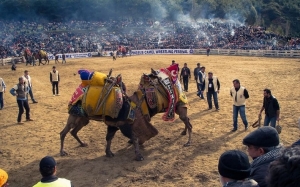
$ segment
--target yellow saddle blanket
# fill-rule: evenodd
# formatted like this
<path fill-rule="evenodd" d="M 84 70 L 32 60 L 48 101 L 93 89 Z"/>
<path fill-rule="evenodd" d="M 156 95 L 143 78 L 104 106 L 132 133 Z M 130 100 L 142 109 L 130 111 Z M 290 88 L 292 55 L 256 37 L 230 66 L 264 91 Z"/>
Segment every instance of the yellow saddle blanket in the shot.
<path fill-rule="evenodd" d="M 88 86 L 86 91 L 82 99 L 82 106 L 88 116 L 103 115 L 109 116 L 113 118 L 117 118 L 120 110 L 121 110 L 123 103 L 123 99 L 121 89 L 118 87 L 113 87 L 110 91 L 106 93 L 105 87 L 101 86 Z"/>

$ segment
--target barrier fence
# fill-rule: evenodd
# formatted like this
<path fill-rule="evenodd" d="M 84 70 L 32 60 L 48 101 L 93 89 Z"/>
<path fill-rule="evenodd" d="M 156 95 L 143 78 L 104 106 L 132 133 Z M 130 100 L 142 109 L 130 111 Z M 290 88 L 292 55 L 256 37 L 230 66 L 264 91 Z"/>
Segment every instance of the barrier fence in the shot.
<path fill-rule="evenodd" d="M 240 50 L 222 49 L 211 49 L 210 51 L 210 55 L 215 55 L 242 56 L 248 56 L 267 57 L 275 57 L 294 58 L 300 58 L 300 50 Z M 195 49 L 193 53 L 195 55 L 205 55 L 207 54 L 207 50 L 205 49 Z"/>
<path fill-rule="evenodd" d="M 220 49 L 211 49 L 210 51 L 210 55 L 214 55 L 243 56 L 269 57 L 273 57 L 294 58 L 300 58 L 300 50 L 242 50 Z M 151 49 L 147 50 L 133 50 L 131 51 L 131 55 L 148 55 L 175 54 L 198 55 L 207 55 L 207 50 L 205 49 Z M 84 58 L 95 57 L 100 56 L 100 53 L 96 52 L 88 52 L 84 53 L 69 53 L 65 54 L 67 59 L 70 58 Z M 10 63 L 14 63 L 25 62 L 25 61 L 24 57 L 14 57 L 10 58 L 0 59 L 0 64 L 4 65 Z M 106 51 L 101 54 L 101 56 L 110 56 L 111 51 Z M 54 55 L 52 54 L 48 54 L 49 60 L 54 60 Z M 63 58 L 62 57 L 62 54 L 58 54 L 59 59 Z"/>

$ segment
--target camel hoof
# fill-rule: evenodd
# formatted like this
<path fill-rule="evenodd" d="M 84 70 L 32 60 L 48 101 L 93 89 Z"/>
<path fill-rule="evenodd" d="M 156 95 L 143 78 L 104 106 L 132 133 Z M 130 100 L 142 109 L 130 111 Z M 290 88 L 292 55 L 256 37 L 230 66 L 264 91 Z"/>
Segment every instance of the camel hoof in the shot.
<path fill-rule="evenodd" d="M 87 143 L 83 143 L 79 146 L 83 147 L 87 147 L 89 145 Z"/>
<path fill-rule="evenodd" d="M 191 145 L 189 141 L 188 143 L 184 144 L 184 147 L 189 147 Z"/>
<path fill-rule="evenodd" d="M 186 135 L 186 131 L 182 131 L 181 134 L 182 135 Z"/>
<path fill-rule="evenodd" d="M 60 154 L 60 156 L 67 156 L 69 154 L 67 152 L 63 151 L 61 151 Z"/>
<path fill-rule="evenodd" d="M 139 155 L 135 157 L 137 158 L 134 160 L 139 161 L 143 161 L 144 160 L 143 156 Z"/>
<path fill-rule="evenodd" d="M 106 157 L 112 158 L 113 156 L 114 158 L 114 154 L 110 151 L 107 151 L 106 153 Z"/>

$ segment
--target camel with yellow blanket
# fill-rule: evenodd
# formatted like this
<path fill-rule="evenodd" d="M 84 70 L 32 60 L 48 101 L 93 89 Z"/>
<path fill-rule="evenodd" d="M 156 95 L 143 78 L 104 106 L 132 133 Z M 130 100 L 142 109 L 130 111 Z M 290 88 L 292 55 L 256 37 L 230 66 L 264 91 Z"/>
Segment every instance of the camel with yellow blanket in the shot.
<path fill-rule="evenodd" d="M 107 126 L 107 133 L 106 138 L 107 142 L 106 149 L 106 156 L 111 157 L 115 156 L 110 149 L 112 140 L 117 130 L 121 130 L 124 135 L 130 138 L 135 148 L 136 160 L 140 161 L 144 159 L 139 150 L 139 145 L 150 139 L 158 134 L 157 130 L 150 122 L 152 117 L 158 113 L 165 112 L 163 120 L 168 121 L 174 120 L 174 113 L 178 114 L 180 119 L 185 123 L 185 130 L 180 134 L 185 135 L 188 130 L 189 137 L 185 146 L 189 146 L 191 142 L 191 137 L 192 127 L 187 116 L 187 99 L 182 90 L 180 84 L 176 79 L 175 83 L 172 78 L 176 73 L 170 71 L 166 68 L 158 71 L 154 71 L 150 74 L 142 76 L 140 81 L 139 88 L 132 96 L 127 96 L 120 76 L 113 78 L 99 72 L 88 73 L 80 72 L 82 83 L 74 93 L 69 105 L 69 116 L 66 127 L 61 131 L 61 148 L 60 152 L 62 156 L 67 154 L 64 150 L 64 140 L 67 133 L 72 129 L 71 133 L 74 138 L 79 142 L 82 147 L 88 145 L 80 140 L 77 134 L 80 130 L 92 120 L 104 121 Z M 170 68 L 177 70 L 178 66 Z M 169 79 L 169 86 L 167 79 Z"/>

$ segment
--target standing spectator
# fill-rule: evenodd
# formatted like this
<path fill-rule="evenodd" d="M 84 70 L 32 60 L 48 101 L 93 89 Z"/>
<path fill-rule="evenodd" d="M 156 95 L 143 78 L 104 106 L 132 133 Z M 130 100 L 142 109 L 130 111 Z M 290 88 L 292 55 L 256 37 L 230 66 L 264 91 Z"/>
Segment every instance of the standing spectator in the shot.
<path fill-rule="evenodd" d="M 42 159 L 41 160 L 39 166 L 39 170 L 42 177 L 41 181 L 34 185 L 33 187 L 41 187 L 46 186 L 50 187 L 54 186 L 63 187 L 74 187 L 74 186 L 70 180 L 63 178 L 58 178 L 56 175 L 57 168 L 55 159 L 54 158 L 50 156 L 47 156 Z"/>
<path fill-rule="evenodd" d="M 4 106 L 4 95 L 3 94 L 5 93 L 6 87 L 4 80 L 0 77 L 0 110 L 2 110 Z"/>
<path fill-rule="evenodd" d="M 32 55 L 32 65 L 35 66 L 36 66 L 36 52 L 33 52 Z"/>
<path fill-rule="evenodd" d="M 205 67 L 203 65 L 200 69 L 200 71 L 198 73 L 197 82 L 198 90 L 199 90 L 197 94 L 197 97 L 198 95 L 201 99 L 205 99 L 204 98 L 203 94 L 201 90 L 203 86 L 204 81 L 206 77 L 205 71 Z"/>
<path fill-rule="evenodd" d="M 1 169 L 0 170 L 0 187 L 8 187 L 9 185 L 7 181 L 8 181 L 8 176 L 7 172 Z"/>
<path fill-rule="evenodd" d="M 19 79 L 19 83 L 14 86 L 10 91 L 10 92 L 12 95 L 17 97 L 17 102 L 19 109 L 18 117 L 17 120 L 18 124 L 23 124 L 22 120 L 21 122 L 22 116 L 22 115 L 24 112 L 24 107 L 26 111 L 26 121 L 32 121 L 34 120 L 30 118 L 30 110 L 27 97 L 28 93 L 30 88 L 25 84 L 23 77 L 20 77 Z"/>
<path fill-rule="evenodd" d="M 255 180 L 259 185 L 261 187 L 267 187 L 267 184 L 265 179 L 267 175 L 270 163 L 277 159 L 280 156 L 281 146 L 279 146 L 279 136 L 275 128 L 267 126 L 264 126 L 248 134 L 243 140 L 243 144 L 247 146 L 248 155 L 253 159 L 253 163 L 252 161 L 251 166 L 250 178 Z"/>
<path fill-rule="evenodd" d="M 59 63 L 58 57 L 59 59 L 59 57 L 57 53 L 54 54 L 55 58 L 55 64 L 58 63 Z"/>
<path fill-rule="evenodd" d="M 198 86 L 197 81 L 198 74 L 200 70 L 200 63 L 197 63 L 197 66 L 194 70 L 194 78 L 196 82 L 197 89 L 198 93 L 200 91 L 202 90 L 199 90 Z"/>
<path fill-rule="evenodd" d="M 232 132 L 233 132 L 237 131 L 238 127 L 237 120 L 238 114 L 239 112 L 241 117 L 246 131 L 248 128 L 248 123 L 246 118 L 245 103 L 247 98 L 248 100 L 249 96 L 248 92 L 245 87 L 240 86 L 240 82 L 238 79 L 234 79 L 236 80 L 233 80 L 233 85 L 234 87 L 230 89 L 230 94 L 233 99 L 233 128 Z"/>
<path fill-rule="evenodd" d="M 237 150 L 230 150 L 225 152 L 220 156 L 218 166 L 218 171 L 220 176 L 220 180 L 222 187 L 224 186 L 229 187 L 259 187 L 257 183 L 257 182 L 252 179 L 248 179 L 250 175 L 250 165 L 248 157 L 244 152 Z"/>
<path fill-rule="evenodd" d="M 65 63 L 66 63 L 66 56 L 64 52 L 63 51 L 62 58 L 62 64 Z"/>
<path fill-rule="evenodd" d="M 15 63 L 12 63 L 11 69 L 12 71 L 16 71 L 17 65 L 16 67 Z"/>
<path fill-rule="evenodd" d="M 187 67 L 187 63 L 184 63 L 184 66 L 181 71 L 180 76 L 180 80 L 182 80 L 184 85 L 184 91 L 188 92 L 188 84 L 189 80 L 191 77 L 190 69 Z"/>
<path fill-rule="evenodd" d="M 205 90 L 206 90 L 207 99 L 208 105 L 209 106 L 208 110 L 211 110 L 212 108 L 212 95 L 214 99 L 214 103 L 216 110 L 219 110 L 218 100 L 218 96 L 220 88 L 220 84 L 218 79 L 215 75 L 214 77 L 212 72 L 209 72 L 208 75 L 208 77 L 206 77 L 203 83 L 202 92 Z"/>
<path fill-rule="evenodd" d="M 25 83 L 29 88 L 29 94 L 33 103 L 38 103 L 34 98 L 32 90 L 32 85 L 31 78 L 28 72 L 28 70 L 26 70 L 25 69 L 23 78 L 25 82 Z"/>
<path fill-rule="evenodd" d="M 208 46 L 207 51 L 207 56 L 211 55 L 210 54 L 210 48 Z"/>
<path fill-rule="evenodd" d="M 283 150 L 282 153 L 279 158 L 274 161 L 271 164 L 270 162 L 267 179 L 268 186 L 273 187 L 299 187 L 300 181 L 300 148 L 299 146 L 297 147 L 288 147 Z"/>
<path fill-rule="evenodd" d="M 117 55 L 117 51 L 113 51 L 112 55 L 113 57 L 113 61 L 116 60 Z"/>
<path fill-rule="evenodd" d="M 260 119 L 263 110 L 265 110 L 265 115 L 264 126 L 268 126 L 270 122 L 271 124 L 271 126 L 275 128 L 276 126 L 276 121 L 279 121 L 280 119 L 279 117 L 280 113 L 280 109 L 279 104 L 276 98 L 271 94 L 271 90 L 269 89 L 264 89 L 264 96 L 263 105 L 259 113 L 259 117 Z"/>
<path fill-rule="evenodd" d="M 173 61 L 172 59 L 172 64 L 171 65 L 177 64 L 174 59 Z M 179 63 L 178 65 L 178 74 L 180 69 L 179 67 Z"/>
<path fill-rule="evenodd" d="M 52 71 L 50 71 L 50 81 L 52 84 L 52 88 L 53 96 L 59 96 L 59 90 L 58 86 L 60 79 L 59 72 L 57 71 L 55 66 L 54 65 Z"/>

